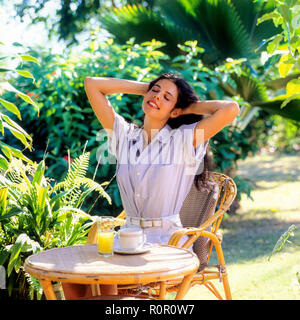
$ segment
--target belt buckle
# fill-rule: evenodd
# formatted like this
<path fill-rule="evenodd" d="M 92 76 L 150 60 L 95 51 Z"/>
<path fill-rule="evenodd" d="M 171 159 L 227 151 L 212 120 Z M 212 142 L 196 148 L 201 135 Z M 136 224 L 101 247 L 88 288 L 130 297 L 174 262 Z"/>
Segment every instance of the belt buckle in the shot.
<path fill-rule="evenodd" d="M 162 221 L 160 220 L 153 220 L 152 223 L 153 227 L 161 227 L 162 225 Z"/>
<path fill-rule="evenodd" d="M 152 221 L 150 220 L 142 219 L 141 218 L 140 223 L 141 228 L 147 228 L 152 227 Z"/>

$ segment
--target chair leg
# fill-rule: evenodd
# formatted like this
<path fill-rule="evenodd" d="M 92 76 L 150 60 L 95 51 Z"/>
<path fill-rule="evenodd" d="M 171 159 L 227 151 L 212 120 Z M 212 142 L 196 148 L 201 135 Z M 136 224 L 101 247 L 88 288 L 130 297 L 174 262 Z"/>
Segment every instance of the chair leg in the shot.
<path fill-rule="evenodd" d="M 219 263 L 220 267 L 224 270 L 219 269 L 221 270 L 220 275 L 222 275 L 222 280 L 225 293 L 225 296 L 227 300 L 232 300 L 231 293 L 229 285 L 228 276 L 225 265 L 225 261 L 222 248 L 220 243 L 217 237 L 215 235 L 212 237 L 211 238 L 215 247 Z"/>
<path fill-rule="evenodd" d="M 209 289 L 209 291 L 210 291 L 218 298 L 216 299 L 223 300 L 222 296 L 220 294 L 213 284 L 209 281 L 206 281 L 204 284 L 207 289 Z"/>
<path fill-rule="evenodd" d="M 227 272 L 222 275 L 222 280 L 225 294 L 226 300 L 232 300 L 231 292 L 228 279 L 228 275 Z"/>

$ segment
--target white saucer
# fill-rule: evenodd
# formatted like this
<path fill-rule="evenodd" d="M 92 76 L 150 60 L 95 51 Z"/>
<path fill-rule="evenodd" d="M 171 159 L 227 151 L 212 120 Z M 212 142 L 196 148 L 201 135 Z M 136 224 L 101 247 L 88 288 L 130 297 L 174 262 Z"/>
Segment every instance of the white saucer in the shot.
<path fill-rule="evenodd" d="M 134 250 L 127 250 L 121 249 L 117 244 L 114 248 L 114 252 L 120 254 L 133 255 L 145 253 L 150 251 L 152 245 L 146 244 L 144 246 L 138 249 Z"/>

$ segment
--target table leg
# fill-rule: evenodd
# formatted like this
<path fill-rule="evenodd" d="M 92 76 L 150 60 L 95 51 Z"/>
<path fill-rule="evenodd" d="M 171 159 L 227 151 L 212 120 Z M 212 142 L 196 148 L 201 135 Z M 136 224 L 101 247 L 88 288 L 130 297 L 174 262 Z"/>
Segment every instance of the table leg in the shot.
<path fill-rule="evenodd" d="M 185 276 L 182 282 L 175 298 L 175 300 L 182 300 L 184 297 L 188 289 L 189 289 L 190 283 L 193 277 L 194 273 L 193 273 Z"/>
<path fill-rule="evenodd" d="M 52 284 L 50 280 L 40 279 L 39 280 L 40 282 L 44 292 L 47 300 L 57 300 L 53 288 Z"/>
<path fill-rule="evenodd" d="M 163 280 L 160 284 L 160 292 L 159 299 L 163 300 L 165 299 L 166 291 L 166 282 L 164 281 Z"/>

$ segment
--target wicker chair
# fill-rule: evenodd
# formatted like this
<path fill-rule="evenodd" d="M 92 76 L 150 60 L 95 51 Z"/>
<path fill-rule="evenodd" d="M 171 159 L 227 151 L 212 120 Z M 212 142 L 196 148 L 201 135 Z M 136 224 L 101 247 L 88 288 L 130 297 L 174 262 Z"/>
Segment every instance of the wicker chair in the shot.
<path fill-rule="evenodd" d="M 231 294 L 225 262 L 221 244 L 222 238 L 218 230 L 224 214 L 230 207 L 236 195 L 236 186 L 233 180 L 229 177 L 220 173 L 210 172 L 209 177 L 209 187 L 204 189 L 199 190 L 193 185 L 183 204 L 180 215 L 183 228 L 176 231 L 171 237 L 168 244 L 175 246 L 179 246 L 180 241 L 185 235 L 189 236 L 187 241 L 180 247 L 187 248 L 193 246 L 193 250 L 200 260 L 200 266 L 198 271 L 194 276 L 190 286 L 199 285 L 203 285 L 207 288 L 219 299 L 223 299 L 223 297 L 211 281 L 216 279 L 222 281 L 225 295 L 225 299 L 231 300 Z M 123 295 L 136 295 L 153 298 L 157 296 L 158 292 L 157 288 L 163 284 L 153 283 L 143 287 L 118 286 L 118 292 Z M 165 292 L 176 292 L 182 279 L 164 282 Z M 213 248 L 215 248 L 218 260 L 218 265 L 209 265 L 210 256 Z M 116 223 L 120 226 L 126 217 L 125 211 L 122 211 L 120 215 L 116 218 Z M 88 239 L 89 244 L 95 242 L 95 231 L 92 226 Z"/>
<path fill-rule="evenodd" d="M 217 279 L 223 283 L 225 300 L 232 300 L 231 294 L 222 247 L 221 248 L 222 237 L 218 230 L 225 212 L 229 209 L 236 195 L 237 190 L 233 179 L 223 174 L 214 172 L 209 174 L 212 182 L 212 186 L 211 190 L 199 190 L 193 185 L 184 203 L 180 213 L 182 223 L 184 228 L 176 231 L 171 237 L 169 241 L 169 245 L 178 246 L 180 239 L 185 235 L 189 235 L 189 239 L 181 246 L 188 249 L 193 244 L 193 250 L 197 255 L 200 261 L 200 266 L 198 271 L 194 276 L 190 286 L 199 285 L 203 285 L 213 293 L 221 301 L 223 297 L 211 281 Z M 218 261 L 218 265 L 208 265 L 213 247 L 215 249 Z M 168 291 L 176 291 L 176 284 L 168 283 Z"/>

